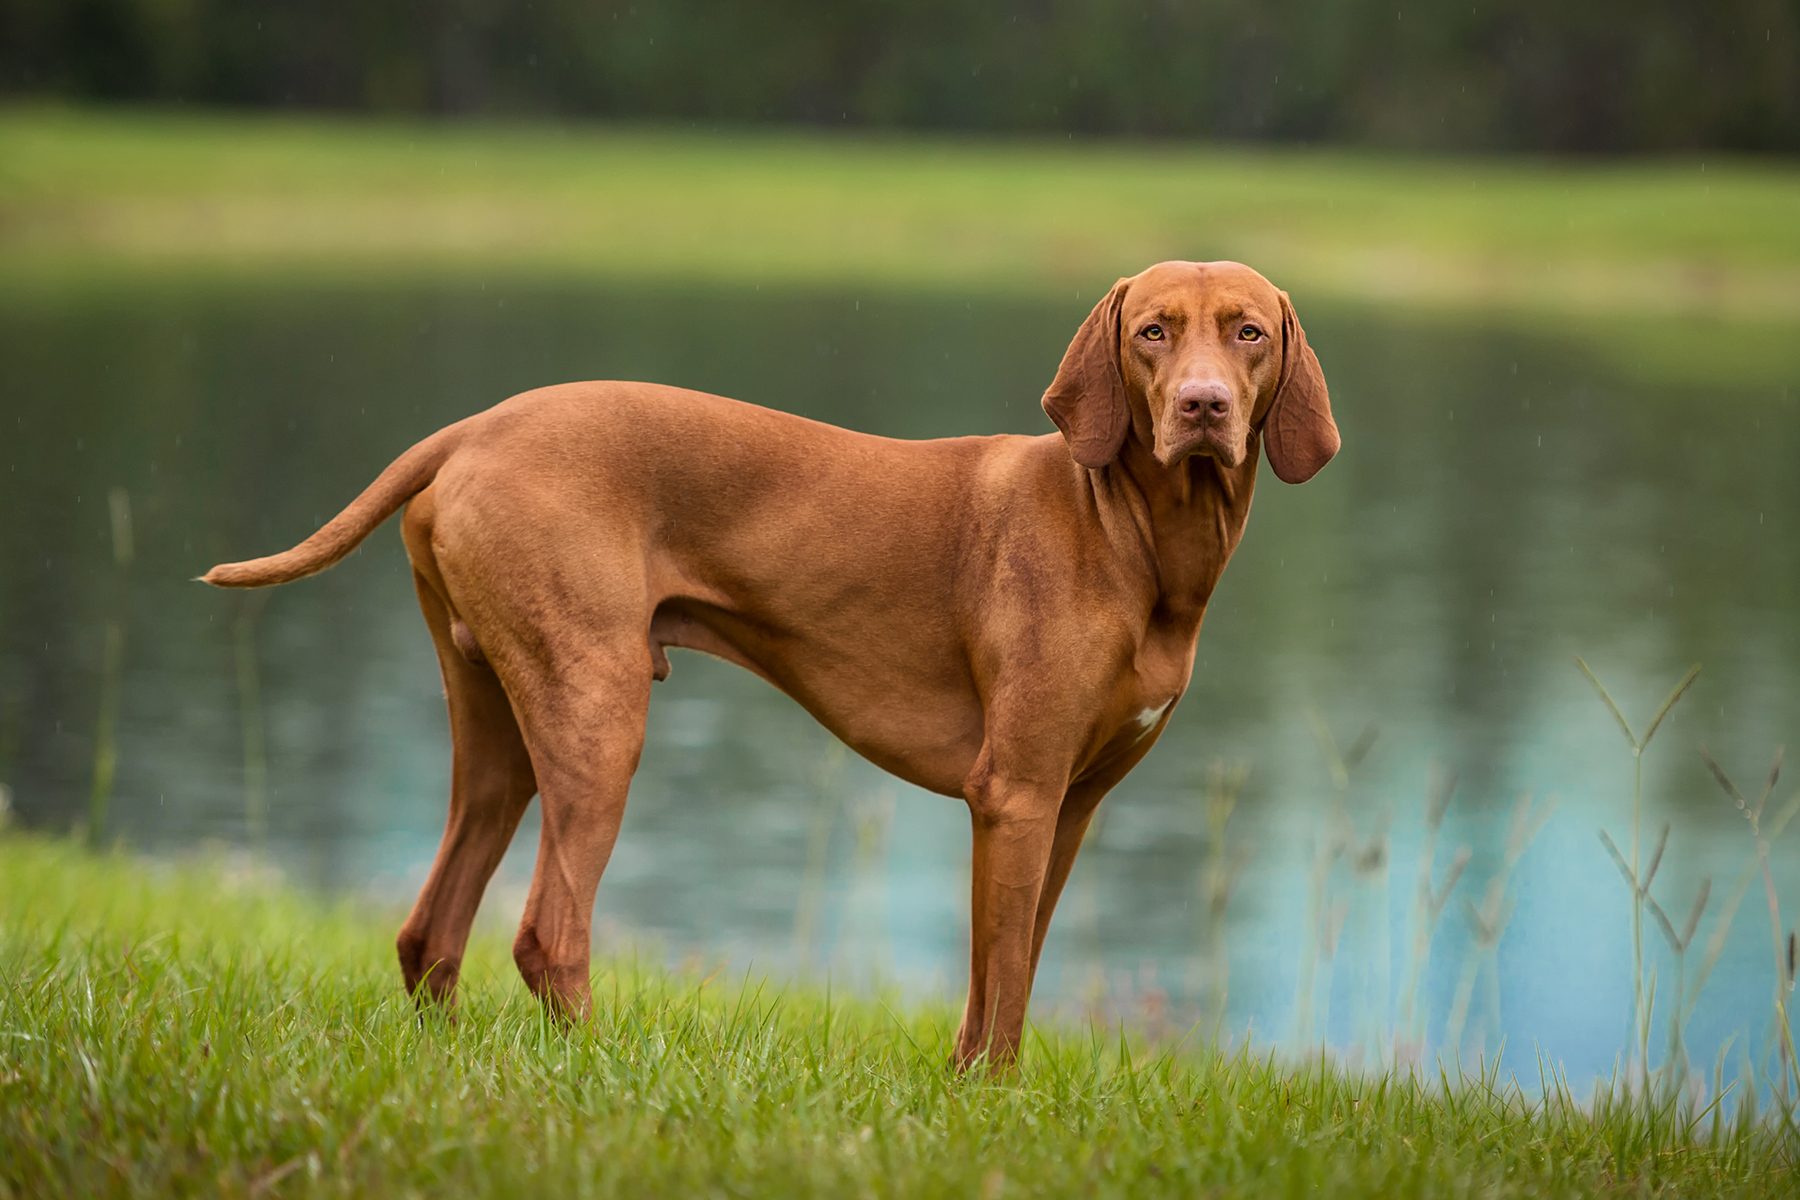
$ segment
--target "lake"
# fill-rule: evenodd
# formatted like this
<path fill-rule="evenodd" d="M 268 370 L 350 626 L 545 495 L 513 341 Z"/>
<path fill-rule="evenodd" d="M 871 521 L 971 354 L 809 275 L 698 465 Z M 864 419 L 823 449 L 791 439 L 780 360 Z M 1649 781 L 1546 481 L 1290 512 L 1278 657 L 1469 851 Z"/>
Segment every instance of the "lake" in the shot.
<path fill-rule="evenodd" d="M 1034 1008 L 1176 1031 L 1224 1006 L 1224 1031 L 1259 1043 L 1375 1054 L 1415 1012 L 1434 1051 L 1507 1052 L 1529 1078 L 1537 1050 L 1588 1079 L 1626 1053 L 1632 989 L 1630 894 L 1597 835 L 1602 826 L 1630 853 L 1632 752 L 1573 657 L 1586 658 L 1639 728 L 1692 663 L 1704 669 L 1644 755 L 1644 855 L 1672 827 L 1652 891 L 1679 934 L 1703 879 L 1712 890 L 1687 966 L 1691 976 L 1752 854 L 1750 829 L 1697 753 L 1704 744 L 1754 802 L 1777 748 L 1800 731 L 1800 348 L 1719 366 L 1731 330 L 1670 323 L 1649 361 L 1611 325 L 1522 326 L 1465 315 L 1310 305 L 1295 297 L 1328 376 L 1346 449 L 1314 483 L 1289 489 L 1265 472 L 1245 540 L 1210 607 L 1191 688 L 1155 751 L 1107 801 L 1054 925 Z M 421 883 L 443 825 L 449 756 L 440 685 L 394 523 L 333 572 L 268 594 L 224 594 L 188 581 L 214 563 L 283 549 L 313 530 L 419 436 L 525 388 L 572 379 L 637 377 L 706 389 L 881 434 L 909 437 L 1049 429 L 1037 402 L 1092 295 L 1022 299 L 743 288 L 250 277 L 222 281 L 91 283 L 0 303 L 0 779 L 23 826 L 64 831 L 86 819 L 102 730 L 117 749 L 105 834 L 154 857 L 248 847 L 305 886 L 399 911 Z M 913 994 L 959 996 L 966 962 L 967 815 L 959 804 L 906 787 L 845 752 L 794 704 L 747 673 L 685 653 L 656 695 L 622 838 L 598 896 L 597 937 L 608 947 Z M 1726 1074 L 1767 1052 L 1776 965 L 1760 875 L 1737 913 L 1687 1034 L 1704 1066 L 1737 1034 Z M 1452 774 L 1456 784 L 1436 844 L 1436 880 L 1469 849 L 1414 988 L 1414 909 L 1428 798 Z M 537 837 L 530 817 L 489 893 L 483 920 L 506 927 L 517 917 Z M 1791 833 L 1771 863 L 1789 928 L 1800 905 L 1800 833 Z M 1470 911 L 1502 872 L 1495 959 L 1476 959 Z M 1649 918 L 1644 943 L 1659 976 L 1657 1046 L 1677 967 Z M 1508 830 L 1522 795 L 1548 817 L 1522 855 L 1508 855 Z M 1338 786 L 1326 739 L 1357 757 Z M 1776 789 L 1771 814 L 1795 796 L 1795 775 Z M 114 551 L 119 523 L 131 534 L 128 565 Z"/>

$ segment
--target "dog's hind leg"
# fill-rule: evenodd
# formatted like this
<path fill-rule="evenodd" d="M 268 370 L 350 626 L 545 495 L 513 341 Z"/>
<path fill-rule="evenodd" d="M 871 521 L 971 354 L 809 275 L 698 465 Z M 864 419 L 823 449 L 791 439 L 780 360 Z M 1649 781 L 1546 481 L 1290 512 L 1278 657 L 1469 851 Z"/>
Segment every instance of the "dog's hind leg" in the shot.
<path fill-rule="evenodd" d="M 580 652 L 572 648 L 528 687 L 533 703 L 520 711 L 542 798 L 542 824 L 537 864 L 514 947 L 515 962 L 528 985 L 553 1014 L 569 1020 L 585 1020 L 591 1005 L 589 970 L 592 913 L 597 886 L 613 850 L 625 807 L 628 787 L 642 749 L 652 675 L 643 624 L 624 637 L 596 637 Z"/>
<path fill-rule="evenodd" d="M 536 788 L 531 763 L 507 696 L 494 672 L 457 640 L 453 616 L 427 579 L 415 573 L 415 583 L 442 669 L 453 744 L 452 788 L 446 829 L 430 874 L 396 942 L 406 987 L 421 1004 L 452 999 L 470 929 L 484 891 Z"/>

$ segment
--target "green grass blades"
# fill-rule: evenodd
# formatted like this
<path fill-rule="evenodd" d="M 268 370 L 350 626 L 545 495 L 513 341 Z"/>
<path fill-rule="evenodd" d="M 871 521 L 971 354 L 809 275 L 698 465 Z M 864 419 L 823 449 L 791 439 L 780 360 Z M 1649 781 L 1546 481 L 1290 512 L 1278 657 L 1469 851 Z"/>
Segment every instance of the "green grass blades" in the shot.
<path fill-rule="evenodd" d="M 0 1195 L 780 1195 L 784 1196 L 1269 1195 L 1384 1196 L 1793 1195 L 1798 1137 L 1790 1124 L 1687 1115 L 1608 1094 L 1579 1098 L 1550 1070 L 1543 1098 L 1526 1098 L 1495 1068 L 1457 1084 L 1403 1075 L 1355 1076 L 1321 1060 L 1297 1064 L 1194 1045 L 1156 1049 L 1102 1030 L 1036 1029 L 1021 1073 L 999 1081 L 951 1076 L 944 1064 L 955 1015 L 944 1005 L 910 1006 L 612 962 L 596 971 L 596 1021 L 569 1034 L 543 1020 L 512 972 L 503 940 L 480 937 L 469 956 L 459 1020 L 417 1016 L 399 992 L 387 918 L 318 905 L 251 871 L 223 866 L 152 867 L 54 842 L 9 834 L 0 849 Z"/>

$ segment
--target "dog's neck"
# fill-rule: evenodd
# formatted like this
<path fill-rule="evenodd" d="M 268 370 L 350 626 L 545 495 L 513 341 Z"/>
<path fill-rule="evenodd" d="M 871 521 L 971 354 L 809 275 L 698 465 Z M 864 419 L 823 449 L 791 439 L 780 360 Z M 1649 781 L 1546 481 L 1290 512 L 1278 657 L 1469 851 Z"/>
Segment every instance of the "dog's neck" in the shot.
<path fill-rule="evenodd" d="M 1153 616 L 1196 633 L 1206 605 L 1245 528 L 1257 471 L 1260 439 L 1252 433 L 1243 462 L 1229 469 L 1210 456 L 1194 455 L 1171 467 L 1158 463 L 1148 445 L 1130 436 L 1115 461 L 1093 475 L 1098 502 L 1123 509 L 1154 582 Z M 1105 521 L 1111 538 L 1129 555 L 1129 538 L 1121 538 L 1126 522 Z"/>

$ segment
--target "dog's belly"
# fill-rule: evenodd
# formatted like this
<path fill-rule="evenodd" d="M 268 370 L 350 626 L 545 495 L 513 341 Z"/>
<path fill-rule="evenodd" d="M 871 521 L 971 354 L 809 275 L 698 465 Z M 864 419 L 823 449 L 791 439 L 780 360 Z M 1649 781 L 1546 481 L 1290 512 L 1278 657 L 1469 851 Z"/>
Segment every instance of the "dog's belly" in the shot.
<path fill-rule="evenodd" d="M 834 639 L 826 628 L 815 642 L 802 634 L 773 632 L 740 615 L 694 601 L 672 600 L 657 606 L 649 633 L 658 679 L 668 673 L 665 647 L 702 652 L 748 669 L 793 698 L 827 729 L 867 760 L 912 784 L 948 796 L 961 796 L 982 744 L 982 713 L 972 685 L 961 684 L 958 669 L 919 653 L 885 652 L 879 641 Z"/>

